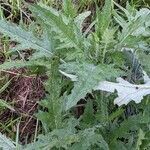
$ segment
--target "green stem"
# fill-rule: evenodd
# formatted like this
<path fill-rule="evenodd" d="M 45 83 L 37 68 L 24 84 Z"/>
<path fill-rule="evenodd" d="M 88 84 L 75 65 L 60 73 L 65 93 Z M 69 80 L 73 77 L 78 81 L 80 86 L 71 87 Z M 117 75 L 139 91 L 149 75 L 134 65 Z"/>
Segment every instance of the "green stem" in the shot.
<path fill-rule="evenodd" d="M 107 52 L 107 44 L 106 42 L 103 52 L 102 63 L 104 64 L 106 52 Z"/>

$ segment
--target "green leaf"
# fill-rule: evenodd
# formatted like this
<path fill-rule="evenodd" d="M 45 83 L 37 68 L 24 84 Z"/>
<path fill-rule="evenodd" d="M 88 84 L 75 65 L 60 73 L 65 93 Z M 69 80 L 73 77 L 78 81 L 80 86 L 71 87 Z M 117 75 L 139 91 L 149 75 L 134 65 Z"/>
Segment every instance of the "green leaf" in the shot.
<path fill-rule="evenodd" d="M 47 54 L 49 56 L 53 55 L 52 54 L 50 44 L 50 40 L 49 42 L 46 38 L 40 39 L 36 37 L 30 32 L 23 29 L 16 25 L 11 23 L 4 20 L 0 20 L 0 32 L 10 37 L 11 39 L 16 41 L 19 42 L 19 45 L 15 47 L 15 50 L 18 50 L 31 49 L 29 48 L 34 49 L 39 51 L 43 51 L 42 52 Z"/>
<path fill-rule="evenodd" d="M 95 146 L 99 148 L 100 149 L 105 150 L 109 150 L 108 144 L 106 142 L 100 134 L 95 133 L 95 129 L 93 128 L 88 128 L 90 129 L 86 129 L 80 132 L 79 133 L 80 138 L 81 136 L 80 141 L 80 142 L 73 144 L 73 146 L 69 149 L 72 150 L 87 150 L 92 149 L 92 146 Z M 94 147 L 93 148 L 94 150 Z"/>
<path fill-rule="evenodd" d="M 124 111 L 125 110 L 121 108 L 115 111 L 110 114 L 109 119 L 111 121 L 118 117 L 122 115 Z"/>
<path fill-rule="evenodd" d="M 96 31 L 98 34 L 98 35 L 100 39 L 106 29 L 109 27 L 111 21 L 112 7 L 112 0 L 105 0 L 105 4 L 101 12 L 98 10 L 97 11 L 97 20 L 96 27 Z"/>
<path fill-rule="evenodd" d="M 90 128 L 77 132 L 75 128 L 77 124 L 77 121 L 74 119 L 69 119 L 69 122 L 67 123 L 67 127 L 60 129 L 53 130 L 53 131 L 45 135 L 40 135 L 37 142 L 30 144 L 29 144 L 25 150 L 30 150 L 51 149 L 53 148 L 60 149 L 62 148 L 68 150 L 75 150 L 79 149 L 84 150 L 88 150 L 93 147 L 91 146 L 96 146 L 104 150 L 109 150 L 108 145 L 100 134 L 98 134 L 95 132 L 95 128 Z"/>
<path fill-rule="evenodd" d="M 114 150 L 128 150 L 125 146 L 125 144 L 124 143 L 119 141 L 115 141 L 112 145 L 111 143 L 111 149 Z"/>
<path fill-rule="evenodd" d="M 98 84 L 99 82 L 104 80 L 106 79 L 110 79 L 114 77 L 116 77 L 120 74 L 119 70 L 115 69 L 110 65 L 106 65 L 100 64 L 102 65 L 94 66 L 93 64 L 85 63 L 68 63 L 61 66 L 61 68 L 65 69 L 65 72 L 69 73 L 76 74 L 78 78 L 78 81 L 74 82 L 74 87 L 71 92 L 71 94 L 67 97 L 64 106 L 65 104 L 65 109 L 67 110 L 76 105 L 79 100 L 85 97 L 87 93 L 91 93 L 93 88 L 95 88 Z"/>
<path fill-rule="evenodd" d="M 143 40 L 140 38 L 144 37 L 148 37 L 147 38 L 150 36 L 150 32 L 149 28 L 150 26 L 149 22 L 150 16 L 150 10 L 146 8 L 143 8 L 138 11 L 135 10 L 135 13 L 131 12 L 124 8 L 123 8 L 117 4 L 116 4 L 125 14 L 127 18 L 127 20 L 126 20 L 116 11 L 114 11 L 114 17 L 115 19 L 119 24 L 122 28 L 122 30 L 120 34 L 118 34 L 118 41 L 119 41 L 118 45 L 119 47 L 123 46 L 127 47 L 131 44 L 128 43 L 131 43 L 132 39 L 135 40 L 139 40 L 134 43 L 134 47 L 138 48 L 137 44 L 138 45 Z M 129 37 L 133 36 L 132 37 L 132 38 Z"/>
<path fill-rule="evenodd" d="M 95 116 L 94 115 L 93 102 L 90 100 L 88 100 L 85 108 L 84 113 L 82 117 L 84 123 L 88 125 L 90 125 L 94 122 Z"/>
<path fill-rule="evenodd" d="M 49 149 L 56 148 L 60 149 L 61 148 L 68 149 L 71 145 L 72 144 L 79 141 L 79 137 L 78 134 L 74 133 L 76 132 L 75 126 L 79 123 L 78 122 L 76 119 L 72 118 L 71 118 L 67 121 L 69 122 L 64 122 L 66 123 L 65 125 L 66 127 L 59 129 L 55 129 L 51 132 L 45 134 L 47 135 L 40 135 L 38 138 L 37 142 L 30 144 L 29 144 L 25 150 L 32 150 L 30 149 L 34 150 Z"/>
<path fill-rule="evenodd" d="M 38 119 L 42 121 L 43 124 L 48 127 L 49 130 L 60 128 L 62 125 L 62 97 L 60 97 L 61 89 L 61 78 L 59 74 L 58 68 L 59 60 L 55 59 L 53 59 L 51 63 L 51 67 L 50 72 L 47 72 L 47 76 L 49 76 L 49 78 L 46 82 L 45 85 L 45 89 L 48 93 L 43 101 L 40 102 L 41 106 L 48 109 L 48 111 L 47 112 L 41 111 L 37 114 Z"/>
<path fill-rule="evenodd" d="M 150 66 L 149 62 L 150 58 L 150 54 L 146 54 L 142 52 L 139 52 L 138 55 L 138 59 L 141 64 L 143 68 L 148 74 L 149 76 L 150 74 Z"/>
<path fill-rule="evenodd" d="M 111 29 L 106 28 L 104 32 L 103 31 L 102 40 L 101 42 L 105 44 L 107 44 L 115 42 L 114 40 L 114 36 L 115 30 L 113 28 Z"/>
<path fill-rule="evenodd" d="M 63 8 L 62 8 L 64 12 L 64 14 L 68 17 L 74 18 L 76 16 L 77 12 L 77 10 L 76 10 L 74 5 L 72 1 L 73 0 L 63 0 Z"/>
<path fill-rule="evenodd" d="M 2 147 L 2 150 L 15 150 L 15 146 L 12 141 L 5 136 L 0 133 L 0 150 Z"/>
<path fill-rule="evenodd" d="M 142 140 L 146 139 L 145 138 L 145 134 L 141 128 L 139 131 L 138 138 L 137 142 L 136 147 L 137 150 L 140 150 L 140 145 L 142 145 Z"/>
<path fill-rule="evenodd" d="M 139 115 L 135 115 L 133 116 L 132 116 L 122 122 L 119 127 L 117 127 L 111 132 L 110 137 L 110 141 L 112 141 L 112 142 L 116 140 L 114 139 L 125 137 L 126 134 L 129 134 L 129 131 L 136 131 L 140 125 L 141 121 L 141 119 Z"/>
<path fill-rule="evenodd" d="M 43 5 L 39 6 L 40 5 L 33 5 L 35 6 L 31 6 L 30 9 L 36 16 L 42 20 L 44 24 L 45 24 L 51 28 L 51 31 L 55 32 L 56 34 L 55 38 L 61 40 L 59 41 L 63 43 L 58 46 L 59 50 L 61 48 L 68 48 L 73 47 L 77 49 L 81 49 L 82 45 L 82 41 L 83 41 L 81 33 L 77 33 L 76 29 L 75 31 L 75 26 L 72 22 L 71 20 L 71 23 L 67 17 L 63 15 L 59 12 L 55 10 L 50 7 L 47 7 Z"/>

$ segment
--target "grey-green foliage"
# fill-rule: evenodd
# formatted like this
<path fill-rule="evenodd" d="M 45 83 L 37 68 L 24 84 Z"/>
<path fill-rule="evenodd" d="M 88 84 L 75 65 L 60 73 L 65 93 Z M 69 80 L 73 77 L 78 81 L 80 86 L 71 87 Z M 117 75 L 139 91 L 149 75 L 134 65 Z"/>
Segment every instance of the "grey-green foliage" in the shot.
<path fill-rule="evenodd" d="M 118 34 L 119 44 L 121 46 L 129 48 L 137 49 L 144 48 L 144 47 L 141 48 L 140 44 L 146 44 L 145 41 L 147 40 L 143 40 L 143 37 L 148 38 L 150 35 L 150 28 L 149 30 L 150 24 L 150 10 L 146 8 L 143 8 L 138 11 L 134 9 L 130 10 L 131 9 L 126 9 L 122 7 L 115 3 L 121 10 L 122 11 L 124 12 L 125 16 L 123 16 L 119 15 L 115 10 L 114 13 L 114 17 L 117 22 L 122 28 L 121 32 L 122 33 Z M 127 17 L 127 19 L 124 19 L 124 17 Z"/>
<path fill-rule="evenodd" d="M 54 10 L 55 9 L 49 8 L 48 7 L 41 5 L 43 6 L 39 6 L 35 5 L 37 6 L 31 6 L 31 9 L 34 14 L 41 19 L 44 23 L 45 24 L 51 28 L 51 32 L 55 32 L 56 34 L 55 39 L 59 39 L 61 43 L 57 48 L 57 49 L 66 48 L 71 48 L 73 47 L 80 50 L 83 46 L 83 38 L 81 33 L 79 32 L 78 31 L 74 23 L 73 24 L 66 16 L 62 15 L 63 14 L 59 12 Z"/>
<path fill-rule="evenodd" d="M 77 102 L 81 99 L 85 97 L 87 93 L 91 93 L 94 88 L 99 84 L 99 82 L 104 80 L 113 78 L 118 76 L 119 74 L 120 76 L 120 71 L 114 68 L 113 67 L 113 66 L 101 64 L 96 66 L 92 64 L 88 63 L 66 63 L 68 64 L 63 64 L 61 67 L 62 70 L 63 68 L 65 72 L 77 75 L 78 79 L 79 80 L 74 82 L 74 87 L 72 90 L 70 95 L 66 98 L 65 105 L 65 109 L 67 110 L 76 105 Z M 111 71 L 111 75 L 110 73 Z"/>
<path fill-rule="evenodd" d="M 49 41 L 46 37 L 45 35 L 42 39 L 41 37 L 41 39 L 34 36 L 32 32 L 28 31 L 25 30 L 18 26 L 14 24 L 10 23 L 3 19 L 1 19 L 0 22 L 0 32 L 8 36 L 13 40 L 18 42 L 20 44 L 18 45 L 14 48 L 12 49 L 16 51 L 16 50 L 20 51 L 19 50 L 31 49 L 29 48 L 34 49 L 36 49 L 38 51 L 42 51 L 46 55 L 51 56 L 52 52 L 51 47 L 51 41 Z"/>
<path fill-rule="evenodd" d="M 95 123 L 95 118 L 93 106 L 93 101 L 92 100 L 88 100 L 86 105 L 85 108 L 84 113 L 82 117 L 83 122 L 89 126 L 93 125 L 94 121 Z"/>
<path fill-rule="evenodd" d="M 127 7 L 126 9 L 115 3 L 115 5 L 124 13 L 119 13 L 118 11 L 114 10 L 113 13 L 114 18 L 121 28 L 121 30 L 122 31 L 118 32 L 118 41 L 119 41 L 115 48 L 117 50 L 128 51 L 124 53 L 126 54 L 130 53 L 131 55 L 131 57 L 126 58 L 131 62 L 130 67 L 131 65 L 134 71 L 136 67 L 136 72 L 140 72 L 140 70 L 141 68 L 137 66 L 141 64 L 144 69 L 148 72 L 149 65 L 146 60 L 149 58 L 149 53 L 147 53 L 149 51 L 149 47 L 150 27 L 150 10 L 147 8 L 143 8 L 139 10 L 137 10 L 133 8 L 127 3 Z M 146 58 L 144 59 L 143 60 L 143 55 Z M 136 60 L 136 64 L 135 62 L 134 60 Z"/>
<path fill-rule="evenodd" d="M 57 149 L 63 148 L 67 150 L 77 150 L 75 149 L 87 150 L 95 146 L 104 150 L 108 150 L 109 149 L 107 143 L 106 143 L 101 135 L 96 133 L 96 127 L 90 128 L 85 129 L 78 132 L 77 131 L 75 128 L 79 123 L 76 119 L 70 118 L 63 129 L 56 129 L 49 133 L 44 136 L 43 135 L 39 136 L 38 141 L 32 144 L 29 144 L 26 149 L 27 150 L 35 150 L 46 149 L 59 148 Z"/>
<path fill-rule="evenodd" d="M 74 18 L 77 14 L 77 11 L 73 2 L 71 1 L 73 0 L 63 0 L 63 8 L 62 6 L 64 14 L 68 17 Z"/>
<path fill-rule="evenodd" d="M 97 18 L 96 31 L 98 35 L 99 36 L 101 37 L 105 31 L 109 26 L 111 22 L 111 18 L 112 12 L 111 14 L 112 8 L 112 4 L 113 6 L 112 0 L 105 0 L 105 4 L 102 10 L 103 11 L 97 10 Z"/>
<path fill-rule="evenodd" d="M 150 72 L 150 65 L 149 64 L 150 56 L 149 52 L 148 54 L 140 52 L 138 54 L 138 58 L 143 68 L 148 74 L 149 76 Z"/>
<path fill-rule="evenodd" d="M 105 5 L 101 13 L 97 10 L 97 15 L 92 26 L 87 30 L 85 35 L 82 32 L 84 19 L 90 15 L 89 11 L 77 15 L 75 10 L 69 10 L 74 7 L 70 0 L 64 0 L 63 12 L 41 5 L 33 5 L 29 7 L 35 16 L 43 31 L 43 35 L 40 35 L 41 38 L 37 38 L 34 34 L 4 20 L 0 20 L 0 31 L 19 43 L 14 49 L 14 51 L 31 48 L 37 51 L 29 60 L 28 62 L 20 60 L 12 61 L 0 65 L 0 69 L 3 70 L 12 68 L 29 67 L 31 70 L 33 66 L 45 66 L 46 70 L 45 74 L 49 77 L 45 85 L 46 94 L 44 99 L 39 103 L 41 107 L 36 116 L 42 123 L 45 132 L 37 138 L 37 142 L 28 145 L 25 149 L 31 150 L 38 149 L 66 149 L 70 150 L 81 149 L 85 150 L 98 149 L 110 149 L 114 150 L 125 149 L 134 149 L 137 145 L 139 138 L 141 142 L 140 147 L 149 145 L 147 138 L 149 137 L 149 130 L 148 126 L 149 122 L 149 115 L 148 108 L 144 108 L 150 104 L 146 102 L 142 108 L 137 108 L 137 110 L 132 117 L 125 116 L 124 109 L 119 110 L 114 106 L 110 97 L 101 92 L 99 97 L 97 95 L 96 103 L 93 97 L 93 89 L 98 85 L 100 81 L 113 79 L 123 74 L 120 69 L 124 70 L 125 66 L 123 57 L 120 57 L 125 54 L 120 50 L 136 50 L 141 52 L 149 50 L 149 9 L 132 10 L 128 4 L 127 9 L 125 9 L 117 5 L 122 11 L 122 15 L 115 10 L 111 0 L 106 0 Z M 75 119 L 72 120 L 70 116 L 74 113 L 72 107 L 78 108 L 77 103 L 82 99 L 89 101 L 86 106 L 84 114 L 79 120 Z M 72 83 L 59 73 L 59 68 L 66 73 L 76 75 L 79 80 Z M 138 137 L 137 131 L 140 127 L 146 136 L 143 140 Z M 93 27 L 96 32 L 88 31 Z M 84 98 L 90 93 L 92 97 Z M 149 64 L 143 63 L 145 68 Z M 141 57 L 141 53 L 137 53 Z M 95 92 L 96 95 L 100 93 Z"/>
<path fill-rule="evenodd" d="M 3 136 L 0 132 L 0 149 L 5 150 L 15 150 L 15 146 L 13 142 L 11 141 L 13 140 L 11 140 L 4 135 Z"/>
<path fill-rule="evenodd" d="M 49 130 L 57 129 L 62 127 L 62 119 L 63 119 L 62 115 L 63 107 L 62 108 L 63 97 L 61 97 L 62 80 L 61 79 L 60 75 L 58 71 L 59 59 L 57 58 L 51 62 L 51 66 L 48 72 L 47 71 L 47 76 L 50 78 L 46 81 L 45 86 L 45 90 L 48 92 L 45 99 L 40 102 L 40 104 L 43 108 L 47 108 L 49 110 L 47 111 L 39 111 L 36 116 L 42 123 L 44 127 L 46 132 Z"/>

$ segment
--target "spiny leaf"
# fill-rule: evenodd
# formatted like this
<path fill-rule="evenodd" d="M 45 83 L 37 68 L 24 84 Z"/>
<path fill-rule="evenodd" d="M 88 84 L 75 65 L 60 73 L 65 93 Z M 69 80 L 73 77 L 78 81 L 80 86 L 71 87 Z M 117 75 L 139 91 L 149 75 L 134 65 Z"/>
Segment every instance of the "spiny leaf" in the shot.
<path fill-rule="evenodd" d="M 84 150 L 88 150 L 93 148 L 91 147 L 95 145 L 100 149 L 105 150 L 109 150 L 108 144 L 106 142 L 100 134 L 95 133 L 95 129 L 93 128 L 88 128 L 90 129 L 86 129 L 80 132 L 79 133 L 80 138 L 81 136 L 80 141 L 81 142 L 75 143 L 74 143 L 70 149 L 71 150 L 79 150 L 77 149 Z"/>
<path fill-rule="evenodd" d="M 97 18 L 96 31 L 100 37 L 101 39 L 101 35 L 102 37 L 104 31 L 108 28 L 111 21 L 111 15 L 112 11 L 111 13 L 112 4 L 112 0 L 105 0 L 105 4 L 103 8 L 102 12 L 99 12 L 99 10 L 97 10 Z"/>
<path fill-rule="evenodd" d="M 15 146 L 12 141 L 5 136 L 0 133 L 0 150 L 2 147 L 2 150 L 15 150 Z"/>
<path fill-rule="evenodd" d="M 95 117 L 94 116 L 93 103 L 91 100 L 88 100 L 85 108 L 83 116 L 82 115 L 83 122 L 87 124 L 87 125 L 91 125 L 94 121 Z"/>
<path fill-rule="evenodd" d="M 119 126 L 119 127 L 117 126 L 114 128 L 110 134 L 110 140 L 111 142 L 115 141 L 115 139 L 124 137 L 126 133 L 127 134 L 130 132 L 128 131 L 133 131 L 137 130 L 140 125 L 141 121 L 141 117 L 138 115 L 134 115 L 130 117 L 122 122 Z"/>
<path fill-rule="evenodd" d="M 33 61 L 35 60 L 25 61 L 21 60 L 18 60 L 14 61 L 6 62 L 0 65 L 0 70 L 4 70 L 16 68 L 19 68 L 33 66 L 42 66 L 49 67 L 49 65 L 44 62 L 46 61 L 38 60 Z"/>
<path fill-rule="evenodd" d="M 69 94 L 65 102 L 65 106 L 66 110 L 67 110 L 76 105 L 79 100 L 85 97 L 87 93 L 91 93 L 93 88 L 95 88 L 98 84 L 99 81 L 104 81 L 102 80 L 109 79 L 115 77 L 116 77 L 121 73 L 116 71 L 119 71 L 110 66 L 106 65 L 101 65 L 95 66 L 92 64 L 85 63 L 81 64 L 77 63 L 69 63 L 61 66 L 61 68 L 65 69 L 65 72 L 70 73 L 76 74 L 78 78 L 78 81 L 74 82 L 74 87 L 72 90 L 70 96 Z M 110 73 L 111 71 L 111 75 Z"/>
<path fill-rule="evenodd" d="M 34 49 L 35 49 L 39 51 L 43 51 L 43 53 L 45 53 L 50 56 L 51 56 L 52 53 L 50 52 L 52 51 L 50 46 L 50 42 L 48 45 L 47 39 L 39 39 L 35 37 L 32 33 L 25 30 L 16 25 L 6 21 L 3 19 L 4 20 L 0 20 L 0 32 L 5 34 L 11 38 L 11 39 L 16 41 L 20 43 L 15 49 L 16 50 L 31 49 L 29 48 Z"/>
<path fill-rule="evenodd" d="M 150 58 L 150 54 L 146 54 L 148 55 L 144 54 L 146 53 L 140 52 L 138 54 L 138 59 L 141 64 L 143 68 L 148 74 L 149 76 L 150 74 L 150 66 L 149 62 Z"/>
<path fill-rule="evenodd" d="M 55 129 L 51 132 L 50 132 L 45 135 L 40 135 L 38 138 L 37 142 L 30 144 L 29 144 L 25 150 L 41 150 L 42 148 L 45 149 L 49 149 L 56 148 L 60 149 L 61 148 L 68 149 L 70 145 L 74 143 L 74 142 L 78 142 L 79 140 L 79 138 L 77 134 L 75 134 L 76 132 L 75 126 L 79 123 L 78 122 L 76 119 L 72 118 L 69 119 L 69 120 L 65 122 L 65 127 L 60 129 Z"/>
<path fill-rule="evenodd" d="M 141 42 L 141 37 L 149 37 L 150 33 L 149 26 L 150 26 L 149 22 L 150 16 L 150 10 L 146 8 L 140 9 L 139 11 L 135 11 L 135 13 L 127 12 L 129 11 L 123 8 L 117 4 L 118 7 L 121 7 L 125 14 L 126 14 L 127 20 L 126 20 L 120 15 L 115 11 L 114 12 L 114 17 L 115 19 L 119 24 L 122 28 L 122 30 L 120 34 L 119 35 L 118 34 L 119 46 L 128 45 L 128 38 L 130 38 L 130 36 L 134 36 L 132 38 L 136 37 L 136 41 L 137 40 L 139 41 L 135 43 L 134 46 L 137 46 L 138 43 Z M 131 41 L 133 40 L 131 39 L 130 39 Z"/>
<path fill-rule="evenodd" d="M 69 17 L 74 18 L 76 16 L 77 12 L 77 10 L 76 10 L 74 5 L 72 1 L 73 0 L 63 0 L 63 8 L 62 8 L 66 16 Z"/>
<path fill-rule="evenodd" d="M 141 128 L 139 131 L 138 138 L 137 142 L 136 147 L 137 150 L 140 150 L 140 146 L 142 145 L 142 140 L 146 139 L 145 138 L 145 134 Z"/>
<path fill-rule="evenodd" d="M 72 122 L 69 122 L 66 128 L 53 130 L 53 131 L 45 135 L 42 135 L 38 137 L 38 141 L 32 144 L 29 144 L 25 150 L 30 150 L 51 149 L 53 148 L 60 149 L 62 148 L 66 150 L 74 150 L 78 149 L 85 150 L 89 150 L 89 148 L 91 148 L 96 145 L 98 147 L 103 149 L 104 150 L 109 150 L 107 143 L 105 141 L 101 135 L 96 133 L 94 126 L 93 128 L 89 128 L 78 132 L 76 131 L 75 126 L 78 124 L 73 119 Z"/>
<path fill-rule="evenodd" d="M 62 98 L 60 97 L 61 89 L 61 78 L 59 76 L 58 68 L 59 60 L 55 59 L 55 60 L 51 62 L 51 67 L 50 72 L 47 72 L 47 74 L 49 77 L 45 84 L 45 90 L 50 94 L 47 94 L 45 100 L 41 101 L 40 103 L 45 109 L 45 106 L 48 110 L 48 112 L 44 112 L 40 111 L 39 112 L 37 115 L 38 119 L 40 120 L 48 126 L 50 130 L 54 129 L 59 128 L 62 126 L 62 101 L 61 103 Z"/>
<path fill-rule="evenodd" d="M 118 93 L 118 97 L 114 100 L 114 104 L 116 104 L 120 106 L 124 104 L 128 105 L 127 104 L 131 101 L 133 100 L 137 103 L 140 103 L 144 96 L 148 95 L 149 93 L 150 95 L 150 78 L 145 74 L 144 76 L 145 84 L 135 85 L 128 82 L 121 78 L 117 78 L 117 81 L 120 83 L 107 82 L 109 81 L 99 82 L 101 83 L 97 86 L 98 87 L 94 89 L 99 90 L 110 92 L 115 92 L 116 89 Z"/>
<path fill-rule="evenodd" d="M 78 49 L 81 49 L 82 45 L 81 42 L 83 41 L 81 33 L 80 32 L 80 36 L 77 36 L 76 30 L 73 29 L 75 29 L 75 25 L 71 22 L 64 16 L 60 13 L 53 9 L 49 7 L 47 7 L 43 5 L 40 6 L 38 5 L 35 6 L 31 6 L 31 11 L 45 23 L 43 24 L 45 24 L 51 28 L 51 31 L 54 31 L 56 34 L 55 38 L 59 39 L 62 43 L 62 45 L 58 46 L 62 48 L 64 47 L 74 47 Z"/>

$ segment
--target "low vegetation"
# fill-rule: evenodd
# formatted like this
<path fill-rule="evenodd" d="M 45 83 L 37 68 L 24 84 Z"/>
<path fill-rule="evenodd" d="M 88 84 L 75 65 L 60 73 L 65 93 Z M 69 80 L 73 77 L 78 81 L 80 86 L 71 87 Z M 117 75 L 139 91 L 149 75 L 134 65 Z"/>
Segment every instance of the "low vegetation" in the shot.
<path fill-rule="evenodd" d="M 150 11 L 148 2 L 138 1 L 126 1 L 121 3 L 112 0 L 98 1 L 79 1 L 64 0 L 61 2 L 41 1 L 38 3 L 27 3 L 15 0 L 10 3 L 6 2 L 1 4 L 1 17 L 0 22 L 1 44 L 0 51 L 0 119 L 0 148 L 7 150 L 19 149 L 30 150 L 47 150 L 54 149 L 74 150 L 78 149 L 83 150 L 145 150 L 150 148 L 150 100 L 149 96 L 150 92 L 150 67 L 149 63 L 150 53 Z M 6 13 L 6 4 L 8 4 L 12 7 L 11 11 L 12 15 Z"/>

